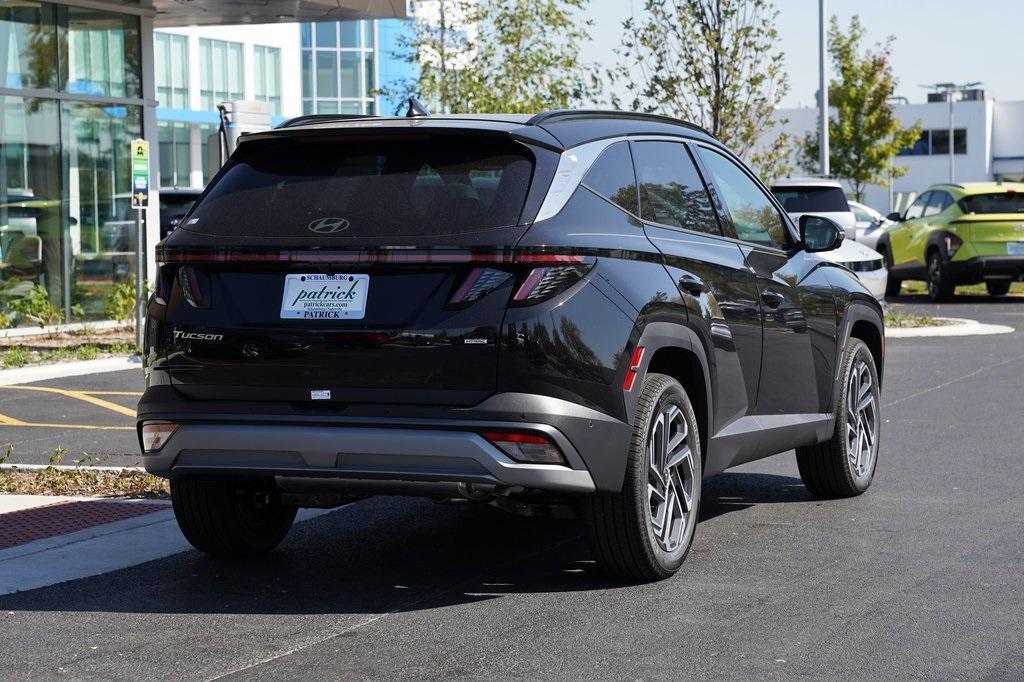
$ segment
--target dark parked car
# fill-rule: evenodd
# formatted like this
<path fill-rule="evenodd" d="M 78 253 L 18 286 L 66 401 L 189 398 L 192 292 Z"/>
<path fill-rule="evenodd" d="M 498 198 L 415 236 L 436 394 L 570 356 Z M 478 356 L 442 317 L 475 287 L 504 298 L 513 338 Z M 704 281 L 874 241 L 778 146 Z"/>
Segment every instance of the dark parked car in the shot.
<path fill-rule="evenodd" d="M 803 215 L 798 228 L 745 165 L 705 131 L 674 119 L 617 112 L 554 111 L 532 116 L 424 116 L 357 121 L 308 117 L 275 130 L 247 136 L 186 218 L 159 248 L 159 282 L 149 305 L 145 358 L 147 386 L 137 416 L 146 470 L 170 478 L 175 514 L 190 543 L 212 554 L 240 555 L 270 550 L 284 538 L 299 506 L 335 506 L 362 494 L 404 494 L 483 501 L 511 510 L 578 510 L 602 567 L 635 580 L 664 578 L 680 568 L 692 542 L 705 478 L 739 464 L 795 448 L 801 476 L 815 496 L 853 496 L 869 488 L 877 463 L 884 328 L 880 306 L 853 274 L 814 255 L 839 245 L 843 231 L 829 219 Z"/>
<path fill-rule="evenodd" d="M 201 194 L 203 190 L 187 188 L 175 188 L 171 189 L 161 189 L 159 193 L 160 211 L 160 238 L 164 239 L 178 226 L 185 214 L 189 211 Z"/>

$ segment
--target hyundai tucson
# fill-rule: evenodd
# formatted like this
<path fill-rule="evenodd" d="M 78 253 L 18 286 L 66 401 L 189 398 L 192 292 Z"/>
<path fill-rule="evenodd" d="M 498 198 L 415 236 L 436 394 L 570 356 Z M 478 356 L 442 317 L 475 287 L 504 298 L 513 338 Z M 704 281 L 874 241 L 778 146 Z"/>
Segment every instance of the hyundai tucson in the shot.
<path fill-rule="evenodd" d="M 303 117 L 270 131 L 243 136 L 236 151 L 158 250 L 159 271 L 145 331 L 146 390 L 138 407 L 138 431 L 146 470 L 170 479 L 174 513 L 187 540 L 214 555 L 249 555 L 271 550 L 285 538 L 299 507 L 330 507 L 374 494 L 469 500 L 518 512 L 578 512 L 601 567 L 636 581 L 665 578 L 679 569 L 692 545 L 705 479 L 730 467 L 794 449 L 801 477 L 810 493 L 823 497 L 858 496 L 873 480 L 878 456 L 884 327 L 880 306 L 852 272 L 815 255 L 841 245 L 843 229 L 827 218 L 804 214 L 796 224 L 745 164 L 706 131 L 675 119 L 622 112 L 552 111 L 534 115 L 430 116 L 412 108 L 410 117 Z"/>

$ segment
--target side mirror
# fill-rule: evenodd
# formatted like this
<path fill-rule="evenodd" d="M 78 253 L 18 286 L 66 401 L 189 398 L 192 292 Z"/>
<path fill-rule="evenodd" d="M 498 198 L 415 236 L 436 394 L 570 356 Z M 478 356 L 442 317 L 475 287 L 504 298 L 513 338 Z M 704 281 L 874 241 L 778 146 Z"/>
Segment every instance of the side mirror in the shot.
<path fill-rule="evenodd" d="M 895 222 L 902 222 L 902 214 L 898 212 L 892 212 L 887 215 L 885 219 Z"/>
<path fill-rule="evenodd" d="M 820 216 L 804 214 L 799 220 L 799 227 L 802 247 L 804 251 L 814 253 L 834 250 L 842 244 L 845 234 L 844 228 L 831 219 Z"/>

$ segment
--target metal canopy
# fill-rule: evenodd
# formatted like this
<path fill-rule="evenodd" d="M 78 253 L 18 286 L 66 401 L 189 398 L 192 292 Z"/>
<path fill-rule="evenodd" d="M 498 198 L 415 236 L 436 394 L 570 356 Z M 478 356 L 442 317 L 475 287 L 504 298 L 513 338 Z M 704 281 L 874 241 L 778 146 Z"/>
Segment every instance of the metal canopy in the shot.
<path fill-rule="evenodd" d="M 302 21 L 336 21 L 360 19 L 393 18 L 406 18 L 406 0 L 152 0 L 156 13 L 154 22 L 156 27 L 203 25 L 278 23 Z"/>

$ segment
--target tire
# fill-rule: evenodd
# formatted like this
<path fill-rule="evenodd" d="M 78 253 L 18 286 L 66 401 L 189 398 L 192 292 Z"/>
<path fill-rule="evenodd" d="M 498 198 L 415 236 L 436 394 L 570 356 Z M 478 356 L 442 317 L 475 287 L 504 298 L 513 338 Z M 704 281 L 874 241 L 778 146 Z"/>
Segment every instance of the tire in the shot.
<path fill-rule="evenodd" d="M 887 248 L 883 247 L 882 252 L 883 260 L 888 271 L 886 286 L 884 296 L 886 299 L 900 295 L 902 284 L 902 280 L 895 277 L 892 273 L 893 264 Z"/>
<path fill-rule="evenodd" d="M 183 478 L 171 480 L 171 493 L 174 512 L 183 535 L 196 549 L 215 556 L 251 556 L 269 552 L 283 540 L 293 523 L 297 509 L 278 505 L 271 502 L 265 505 L 256 505 L 256 490 L 228 480 L 207 480 Z"/>
<path fill-rule="evenodd" d="M 614 493 L 597 493 L 584 501 L 582 510 L 589 541 L 599 566 L 608 573 L 630 580 L 653 581 L 670 577 L 681 567 L 691 547 L 699 514 L 702 483 L 701 446 L 695 413 L 686 392 L 677 380 L 665 375 L 652 373 L 645 378 L 638 400 L 622 489 Z M 681 435 L 682 440 L 674 447 L 650 450 L 648 445 L 676 441 Z M 663 452 L 676 456 L 676 464 L 670 462 Z M 681 490 L 685 495 L 673 494 Z"/>
<path fill-rule="evenodd" d="M 954 296 L 955 284 L 941 255 L 938 250 L 932 250 L 928 256 L 927 275 L 928 293 L 931 300 L 935 302 L 944 302 L 949 300 Z"/>
<path fill-rule="evenodd" d="M 850 497 L 862 494 L 872 483 L 878 460 L 878 439 L 881 422 L 879 384 L 874 360 L 867 346 L 858 338 L 851 338 L 847 343 L 843 357 L 842 380 L 833 436 L 827 441 L 816 445 L 797 448 L 796 455 L 801 478 L 809 492 L 817 497 L 832 498 Z M 861 400 L 851 405 L 851 394 L 860 395 Z M 865 395 L 860 389 L 866 380 L 870 381 Z M 870 404 L 865 406 L 865 401 L 869 396 Z"/>
<path fill-rule="evenodd" d="M 1011 282 L 1007 280 L 990 280 L 985 282 L 986 288 L 989 295 L 996 297 L 1001 297 L 1006 295 L 1009 291 L 1011 284 Z"/>

